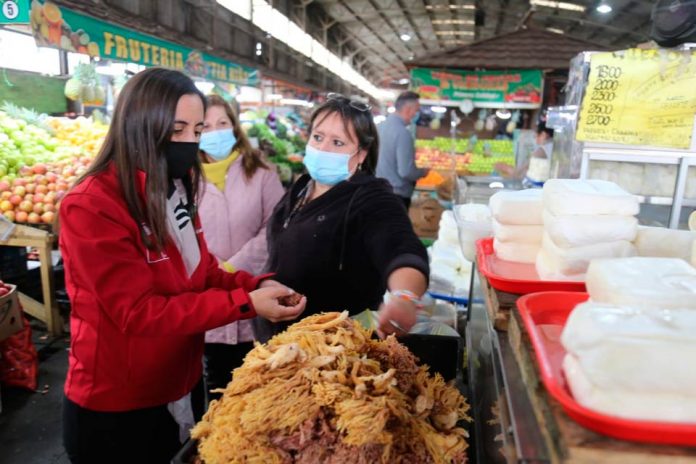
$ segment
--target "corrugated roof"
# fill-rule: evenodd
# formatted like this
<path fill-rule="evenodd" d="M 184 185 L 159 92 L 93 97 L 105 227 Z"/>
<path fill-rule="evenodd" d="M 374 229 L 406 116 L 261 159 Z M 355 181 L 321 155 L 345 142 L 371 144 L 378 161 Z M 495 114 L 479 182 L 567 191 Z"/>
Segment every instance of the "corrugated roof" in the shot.
<path fill-rule="evenodd" d="M 485 69 L 568 69 L 570 61 L 574 56 L 583 51 L 607 50 L 603 46 L 568 37 L 563 34 L 555 33 L 537 29 L 527 28 L 476 42 L 469 45 L 448 50 L 444 52 L 417 58 L 407 64 L 410 67 L 447 68 L 470 69 L 480 68 Z"/>

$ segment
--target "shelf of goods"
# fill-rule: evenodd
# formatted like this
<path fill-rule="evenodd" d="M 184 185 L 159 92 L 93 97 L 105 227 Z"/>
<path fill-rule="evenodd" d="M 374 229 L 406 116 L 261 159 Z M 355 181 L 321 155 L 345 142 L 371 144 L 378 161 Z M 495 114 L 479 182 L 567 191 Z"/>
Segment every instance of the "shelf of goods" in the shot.
<path fill-rule="evenodd" d="M 461 175 L 488 175 L 492 173 L 496 163 L 503 163 L 514 167 L 515 163 L 514 146 L 513 142 L 508 140 L 481 140 L 459 139 L 453 141 L 449 138 L 437 137 L 431 140 L 416 140 L 416 165 L 420 168 L 426 168 L 444 171 L 450 171 L 454 168 L 451 153 L 454 152 L 454 161 L 457 173 Z"/>
<path fill-rule="evenodd" d="M 497 291 L 491 287 L 484 275 L 479 274 L 485 305 L 474 306 L 467 328 L 467 347 L 472 410 L 478 439 L 474 447 L 481 453 L 478 462 L 508 463 L 524 462 L 547 463 L 619 463 L 628 462 L 640 464 L 669 463 L 696 463 L 696 448 L 638 443 L 614 439 L 594 432 L 580 425 L 564 412 L 559 402 L 552 398 L 543 386 L 533 347 L 515 301 L 521 296 Z M 500 424 L 502 431 L 492 426 Z"/>

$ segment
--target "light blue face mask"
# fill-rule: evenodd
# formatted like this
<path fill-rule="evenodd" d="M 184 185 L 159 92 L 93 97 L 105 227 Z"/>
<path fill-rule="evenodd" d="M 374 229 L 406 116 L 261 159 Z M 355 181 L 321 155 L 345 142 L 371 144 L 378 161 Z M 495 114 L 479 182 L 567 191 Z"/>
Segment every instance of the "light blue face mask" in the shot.
<path fill-rule="evenodd" d="M 306 147 L 305 156 L 303 161 L 312 179 L 321 184 L 332 186 L 350 178 L 349 161 L 352 155 L 329 152 L 319 150 L 308 144 Z"/>
<path fill-rule="evenodd" d="M 212 131 L 202 133 L 200 139 L 200 149 L 212 158 L 217 161 L 223 160 L 229 156 L 233 147 L 237 141 L 232 129 L 224 129 L 220 130 Z"/>

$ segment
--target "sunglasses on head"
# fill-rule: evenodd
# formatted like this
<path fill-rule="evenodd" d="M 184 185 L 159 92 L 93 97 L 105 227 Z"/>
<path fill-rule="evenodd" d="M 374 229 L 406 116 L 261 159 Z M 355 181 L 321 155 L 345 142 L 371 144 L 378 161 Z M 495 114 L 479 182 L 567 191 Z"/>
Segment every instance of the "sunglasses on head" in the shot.
<path fill-rule="evenodd" d="M 327 94 L 327 100 L 348 101 L 349 106 L 359 111 L 363 112 L 371 110 L 372 106 L 366 103 L 359 101 L 350 99 L 342 94 L 332 92 Z"/>

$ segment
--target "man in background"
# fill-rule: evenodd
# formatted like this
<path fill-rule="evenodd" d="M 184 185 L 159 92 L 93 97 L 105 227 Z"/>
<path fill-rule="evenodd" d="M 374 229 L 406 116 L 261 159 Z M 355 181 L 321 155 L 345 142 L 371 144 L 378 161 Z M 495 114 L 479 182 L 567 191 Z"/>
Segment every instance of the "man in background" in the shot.
<path fill-rule="evenodd" d="M 410 206 L 411 198 L 417 180 L 427 174 L 427 169 L 418 169 L 415 164 L 415 142 L 408 128 L 408 124 L 415 124 L 420 107 L 418 94 L 408 91 L 400 94 L 395 103 L 395 112 L 388 116 L 386 120 L 378 126 L 379 140 L 379 155 L 376 173 L 377 177 L 384 178 L 392 185 L 395 194 L 402 199 L 407 210 Z"/>

